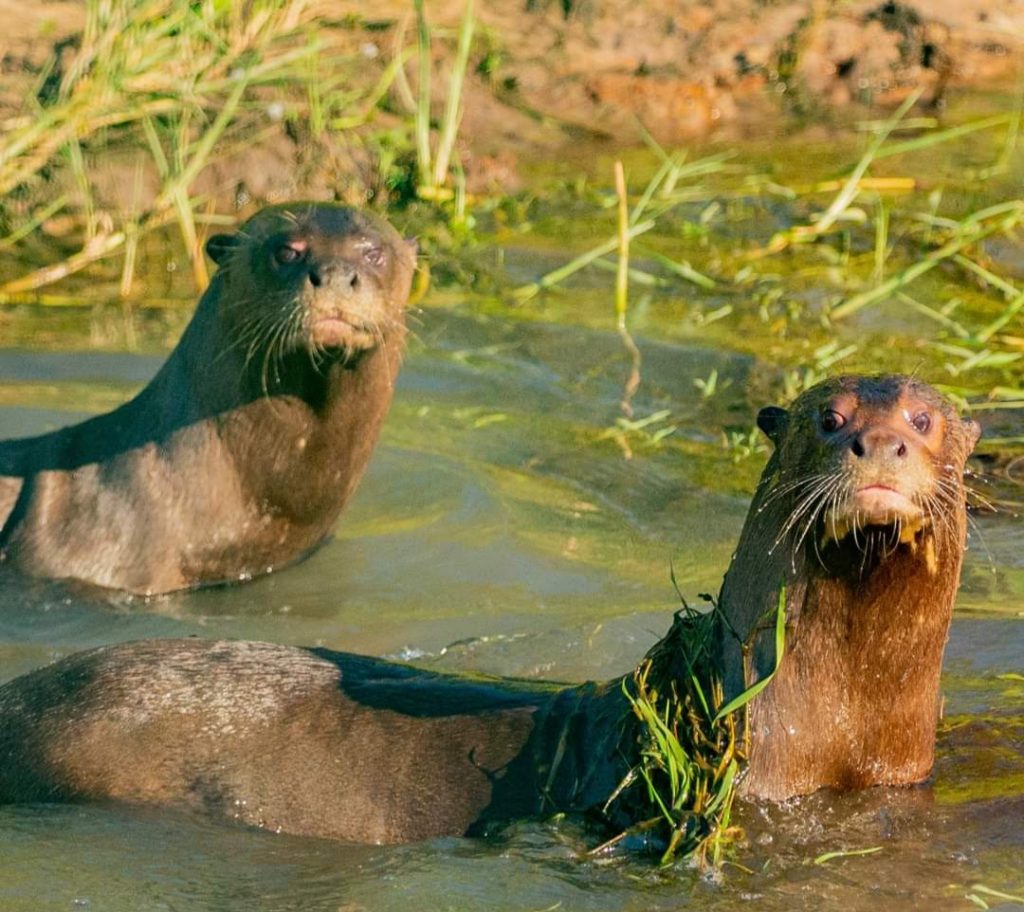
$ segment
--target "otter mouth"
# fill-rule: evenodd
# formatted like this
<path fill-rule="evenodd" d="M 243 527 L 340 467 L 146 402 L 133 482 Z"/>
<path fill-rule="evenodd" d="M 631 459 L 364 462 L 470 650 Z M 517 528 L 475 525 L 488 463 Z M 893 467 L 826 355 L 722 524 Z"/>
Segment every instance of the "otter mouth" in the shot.
<path fill-rule="evenodd" d="M 311 346 L 318 350 L 342 349 L 347 351 L 364 350 L 374 347 L 377 340 L 370 328 L 350 320 L 340 315 L 318 317 L 309 324 L 308 335 Z"/>
<path fill-rule="evenodd" d="M 841 502 L 828 510 L 823 519 L 822 546 L 832 543 L 839 544 L 851 537 L 856 538 L 858 534 L 873 531 L 888 533 L 899 544 L 912 543 L 927 526 L 927 517 L 919 505 L 894 487 L 879 482 L 859 487 Z"/>
<path fill-rule="evenodd" d="M 862 487 L 853 493 L 851 507 L 859 514 L 865 517 L 866 523 L 870 525 L 892 525 L 905 520 L 920 516 L 921 511 L 911 499 L 895 488 L 884 484 L 873 484 Z"/>

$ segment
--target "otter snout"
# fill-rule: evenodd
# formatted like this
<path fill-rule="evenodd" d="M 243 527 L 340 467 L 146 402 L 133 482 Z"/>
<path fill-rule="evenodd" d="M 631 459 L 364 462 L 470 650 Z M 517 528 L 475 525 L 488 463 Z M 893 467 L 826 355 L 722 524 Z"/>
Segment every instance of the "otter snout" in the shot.
<path fill-rule="evenodd" d="M 884 461 L 893 460 L 904 460 L 908 455 L 907 443 L 901 434 L 887 427 L 869 427 L 854 436 L 850 443 L 850 450 L 857 459 L 868 459 Z"/>
<path fill-rule="evenodd" d="M 318 289 L 322 288 L 341 293 L 351 292 L 359 286 L 360 282 L 358 271 L 354 265 L 347 261 L 333 261 L 324 263 L 310 263 L 307 277 L 311 286 Z"/>
<path fill-rule="evenodd" d="M 824 540 L 840 541 L 850 534 L 869 527 L 891 527 L 897 529 L 902 539 L 919 531 L 925 523 L 925 515 L 918 501 L 920 495 L 932 487 L 927 459 L 920 449 L 909 444 L 902 434 L 886 426 L 870 425 L 851 437 L 840 467 L 845 494 L 826 512 Z"/>
<path fill-rule="evenodd" d="M 308 258 L 307 283 L 302 297 L 305 310 L 306 330 L 310 345 L 315 349 L 343 349 L 349 351 L 363 351 L 376 345 L 380 321 L 385 318 L 379 294 L 375 294 L 371 282 L 362 274 L 359 265 L 346 256 L 335 256 L 322 259 Z"/>

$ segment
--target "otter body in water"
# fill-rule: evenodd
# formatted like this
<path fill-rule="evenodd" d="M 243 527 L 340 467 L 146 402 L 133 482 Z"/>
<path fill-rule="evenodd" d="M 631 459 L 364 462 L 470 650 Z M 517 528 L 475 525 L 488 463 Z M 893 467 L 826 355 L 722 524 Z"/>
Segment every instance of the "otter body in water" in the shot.
<path fill-rule="evenodd" d="M 107 799 L 192 805 L 273 829 L 362 841 L 393 842 L 481 831 L 487 822 L 559 810 L 600 812 L 642 749 L 622 681 L 574 686 L 440 675 L 365 657 L 263 644 L 192 640 L 136 642 L 84 652 L 0 687 L 0 801 Z M 759 634 L 784 582 L 789 604 L 790 642 L 778 673 L 753 703 L 750 756 L 744 785 L 750 795 L 780 798 L 828 786 L 842 788 L 919 781 L 930 769 L 938 706 L 938 672 L 961 562 L 965 531 L 964 462 L 978 435 L 933 389 L 904 377 L 829 380 L 801 396 L 790 411 L 764 409 L 759 422 L 776 442 L 723 587 L 718 648 L 730 697 L 775 663 Z M 682 663 L 672 642 L 676 628 L 648 654 L 664 680 Z"/>
<path fill-rule="evenodd" d="M 135 398 L 114 411 L 40 437 L 0 443 L 0 555 L 7 565 L 33 576 L 74 579 L 94 585 L 148 594 L 249 577 L 296 561 L 324 538 L 361 478 L 389 406 L 404 347 L 404 313 L 414 268 L 415 251 L 382 219 L 344 206 L 305 203 L 267 208 L 245 223 L 237 234 L 212 237 L 206 249 L 220 266 L 180 341 L 158 374 Z"/>

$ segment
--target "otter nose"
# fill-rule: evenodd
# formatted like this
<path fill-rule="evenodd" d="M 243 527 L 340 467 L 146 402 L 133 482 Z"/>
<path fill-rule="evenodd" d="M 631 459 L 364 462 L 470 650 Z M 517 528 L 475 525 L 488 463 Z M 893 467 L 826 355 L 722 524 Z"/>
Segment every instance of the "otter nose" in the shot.
<path fill-rule="evenodd" d="M 907 454 L 906 443 L 898 433 L 890 429 L 884 428 L 873 428 L 859 434 L 854 437 L 850 445 L 853 454 L 859 458 L 904 458 Z"/>
<path fill-rule="evenodd" d="M 345 291 L 355 289 L 359 283 L 358 271 L 351 264 L 344 262 L 329 262 L 323 264 L 311 263 L 308 272 L 308 277 L 310 284 L 317 288 L 324 287 Z"/>

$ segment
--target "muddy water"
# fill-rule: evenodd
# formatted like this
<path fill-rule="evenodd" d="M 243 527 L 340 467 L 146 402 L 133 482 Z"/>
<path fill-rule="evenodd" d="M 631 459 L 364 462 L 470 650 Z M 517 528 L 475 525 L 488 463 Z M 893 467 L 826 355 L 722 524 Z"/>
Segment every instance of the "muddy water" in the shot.
<path fill-rule="evenodd" d="M 459 301 L 424 311 L 382 443 L 361 489 L 330 542 L 299 568 L 240 586 L 154 599 L 96 601 L 51 584 L 5 584 L 0 593 L 0 678 L 10 677 L 82 647 L 139 637 L 192 635 L 256 638 L 406 658 L 438 668 L 580 680 L 623 672 L 666 628 L 675 602 L 669 566 L 687 597 L 715 589 L 732 550 L 763 455 L 735 463 L 721 444 L 722 429 L 751 427 L 760 365 L 754 359 L 642 319 L 643 383 L 635 404 L 637 416 L 671 414 L 628 434 L 616 421 L 626 366 L 617 337 L 607 329 L 471 314 Z M 451 838 L 397 848 L 347 846 L 215 824 L 197 817 L 114 806 L 0 808 L 0 910 L 48 909 L 145 910 L 493 910 L 758 909 L 976 909 L 971 893 L 994 906 L 1000 901 L 982 890 L 1024 892 L 1024 663 L 1024 535 L 1016 518 L 978 516 L 947 662 L 946 709 L 935 779 L 929 787 L 840 798 L 819 795 L 782 808 L 743 808 L 749 841 L 717 879 L 681 867 L 660 872 L 641 859 L 582 860 L 586 837 L 569 822 L 523 822 L 492 843 Z M 155 371 L 161 356 L 88 351 L 88 325 L 74 351 L 51 352 L 25 347 L 0 351 L 0 437 L 41 432 L 121 401 Z M 720 391 L 704 401 L 693 384 L 717 369 Z M 826 851 L 877 848 L 880 852 L 813 863 Z M 27 314 L 10 337 L 31 342 L 34 316 Z"/>

